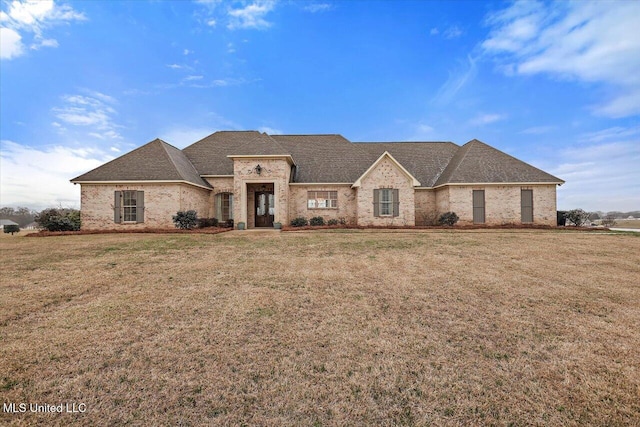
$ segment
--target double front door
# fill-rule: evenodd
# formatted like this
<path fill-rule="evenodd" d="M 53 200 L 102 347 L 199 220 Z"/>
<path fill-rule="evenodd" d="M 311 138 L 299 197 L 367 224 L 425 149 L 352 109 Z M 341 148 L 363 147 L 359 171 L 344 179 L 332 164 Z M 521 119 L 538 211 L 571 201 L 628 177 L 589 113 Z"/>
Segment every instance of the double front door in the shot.
<path fill-rule="evenodd" d="M 255 196 L 255 227 L 273 227 L 275 207 L 274 194 L 272 191 L 256 191 Z"/>

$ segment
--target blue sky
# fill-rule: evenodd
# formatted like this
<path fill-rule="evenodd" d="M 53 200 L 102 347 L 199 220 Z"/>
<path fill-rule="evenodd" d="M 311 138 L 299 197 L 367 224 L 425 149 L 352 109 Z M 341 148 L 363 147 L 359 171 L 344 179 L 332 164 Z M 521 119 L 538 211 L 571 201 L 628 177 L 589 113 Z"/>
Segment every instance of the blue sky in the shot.
<path fill-rule="evenodd" d="M 559 209 L 640 210 L 640 30 L 640 1 L 605 2 L 357 1 L 0 1 L 0 136 L 1 142 L 0 205 L 40 208 L 58 205 L 79 207 L 79 188 L 68 180 L 157 137 L 181 148 L 217 130 L 259 130 L 271 133 L 339 133 L 353 141 L 452 141 L 461 145 L 474 137 L 568 181 L 557 190 Z"/>

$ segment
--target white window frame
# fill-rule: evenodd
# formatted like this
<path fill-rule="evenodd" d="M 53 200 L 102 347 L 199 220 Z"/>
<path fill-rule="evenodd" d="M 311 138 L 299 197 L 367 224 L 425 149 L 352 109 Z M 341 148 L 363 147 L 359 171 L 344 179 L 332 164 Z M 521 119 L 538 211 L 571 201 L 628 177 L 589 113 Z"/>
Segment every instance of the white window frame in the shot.
<path fill-rule="evenodd" d="M 380 190 L 379 211 L 379 215 L 387 217 L 388 216 L 393 216 L 393 189 L 389 188 L 382 188 Z"/>
<path fill-rule="evenodd" d="M 307 209 L 338 209 L 338 192 L 331 190 L 315 190 L 307 192 Z M 327 193 L 327 198 L 318 198 L 318 193 Z"/>
<path fill-rule="evenodd" d="M 137 202 L 137 196 L 138 192 L 135 190 L 122 190 L 122 223 L 137 223 L 137 209 L 138 211 Z M 130 203 L 133 201 L 133 204 Z M 129 202 L 129 204 L 126 203 Z"/>

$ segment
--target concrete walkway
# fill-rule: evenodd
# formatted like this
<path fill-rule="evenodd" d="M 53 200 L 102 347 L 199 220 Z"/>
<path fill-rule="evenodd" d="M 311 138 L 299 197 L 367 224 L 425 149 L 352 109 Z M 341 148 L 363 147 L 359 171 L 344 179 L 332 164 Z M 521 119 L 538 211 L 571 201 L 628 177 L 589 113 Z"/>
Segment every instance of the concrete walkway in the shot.
<path fill-rule="evenodd" d="M 636 232 L 640 232 L 640 229 L 624 228 L 608 228 L 612 231 L 619 231 Z"/>

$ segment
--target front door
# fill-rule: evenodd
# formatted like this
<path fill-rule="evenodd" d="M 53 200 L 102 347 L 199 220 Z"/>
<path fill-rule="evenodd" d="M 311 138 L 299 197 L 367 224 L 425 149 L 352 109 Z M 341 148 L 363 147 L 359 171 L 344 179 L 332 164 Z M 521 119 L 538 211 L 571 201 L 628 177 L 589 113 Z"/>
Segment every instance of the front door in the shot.
<path fill-rule="evenodd" d="M 255 227 L 273 227 L 274 217 L 274 192 L 266 191 L 255 192 Z"/>

